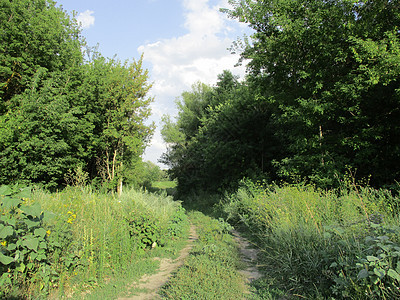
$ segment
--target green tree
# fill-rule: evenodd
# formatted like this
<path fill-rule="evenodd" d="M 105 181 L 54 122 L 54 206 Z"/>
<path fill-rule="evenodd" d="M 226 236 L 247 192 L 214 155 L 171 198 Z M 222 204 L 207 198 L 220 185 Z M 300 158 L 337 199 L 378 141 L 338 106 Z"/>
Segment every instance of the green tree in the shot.
<path fill-rule="evenodd" d="M 30 84 L 36 73 L 39 69 L 44 68 L 50 72 L 68 69 L 82 62 L 81 47 L 84 43 L 81 36 L 76 21 L 69 18 L 68 14 L 56 5 L 55 1 L 47 0 L 1 0 L 0 5 L 0 89 L 0 114 L 4 113 L 11 107 L 19 103 L 11 103 L 14 95 L 22 93 Z"/>
<path fill-rule="evenodd" d="M 172 122 L 168 116 L 164 118 L 163 136 L 168 145 L 168 150 L 164 157 L 163 162 L 169 165 L 172 177 L 178 179 L 179 192 L 183 193 L 196 189 L 214 191 L 235 186 L 243 177 L 262 178 L 274 179 L 276 172 L 271 162 L 279 155 L 278 146 L 270 118 L 271 114 L 269 102 L 261 101 L 255 86 L 249 82 L 239 83 L 230 71 L 225 71 L 218 77 L 218 81 L 215 87 L 204 89 L 201 94 L 196 89 L 192 92 L 183 93 L 176 122 Z M 196 107 L 196 112 L 188 107 Z M 196 127 L 186 125 L 195 123 Z M 194 101 L 198 104 L 190 106 Z"/>
<path fill-rule="evenodd" d="M 336 175 L 342 174 L 348 165 L 357 169 L 360 176 L 373 175 L 373 182 L 379 185 L 391 182 L 400 175 L 399 139 L 396 133 L 400 128 L 398 104 L 399 96 L 399 2 L 389 0 L 367 1 L 341 0 L 328 1 L 290 0 L 268 1 L 243 0 L 230 2 L 234 8 L 225 11 L 231 17 L 247 23 L 255 32 L 242 53 L 242 58 L 249 60 L 248 68 L 253 81 L 266 91 L 264 98 L 274 102 L 275 106 L 273 118 L 277 129 L 276 135 L 287 150 L 284 157 L 273 160 L 281 176 L 287 179 L 293 175 L 308 178 L 322 185 L 333 185 Z"/>
<path fill-rule="evenodd" d="M 121 190 L 123 180 L 137 165 L 152 132 L 152 125 L 148 126 L 143 123 L 150 113 L 149 104 L 152 100 L 147 94 L 151 86 L 148 80 L 148 72 L 142 68 L 142 59 L 122 63 L 115 59 L 104 59 L 97 51 L 92 51 L 89 61 L 84 61 L 81 49 L 85 46 L 76 21 L 71 19 L 62 9 L 55 6 L 55 2 L 43 0 L 33 1 L 20 0 L 10 1 L 0 1 L 0 97 L 0 183 L 21 182 L 40 183 L 50 188 L 60 187 L 64 182 L 65 175 L 76 173 L 79 169 L 82 174 L 88 174 L 90 179 L 100 178 L 114 188 Z"/>
<path fill-rule="evenodd" d="M 104 58 L 100 56 L 91 63 L 85 66 L 86 69 L 80 95 L 85 107 L 87 121 L 94 125 L 93 134 L 90 146 L 93 152 L 89 167 L 93 176 L 100 175 L 104 181 L 109 183 L 121 192 L 124 174 L 138 162 L 151 136 L 153 129 L 153 125 L 148 126 L 144 124 L 151 112 L 149 106 L 153 99 L 147 95 L 151 85 L 148 81 L 148 72 L 142 68 L 142 57 L 136 61 L 122 63 L 117 60 Z"/>

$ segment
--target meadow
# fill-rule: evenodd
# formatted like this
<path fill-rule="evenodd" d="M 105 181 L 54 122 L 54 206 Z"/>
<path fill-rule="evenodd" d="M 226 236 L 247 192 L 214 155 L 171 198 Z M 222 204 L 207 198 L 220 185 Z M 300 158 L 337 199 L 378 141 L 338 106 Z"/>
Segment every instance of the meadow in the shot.
<path fill-rule="evenodd" d="M 116 294 L 116 285 L 123 287 L 131 280 L 138 278 L 145 273 L 157 270 L 157 261 L 149 259 L 155 255 L 174 255 L 178 252 L 175 248 L 181 238 L 187 235 L 189 223 L 181 204 L 165 194 L 153 194 L 135 189 L 127 190 L 120 196 L 112 194 L 100 194 L 87 187 L 68 187 L 61 192 L 53 193 L 14 186 L 1 186 L 0 191 L 1 196 L 0 239 L 1 244 L 0 261 L 0 298 L 23 297 L 43 297 L 47 296 L 58 298 L 65 296 L 77 298 L 90 298 L 93 291 L 107 290 L 108 284 L 112 284 L 110 293 Z M 118 282 L 117 278 L 125 278 L 124 282 Z"/>

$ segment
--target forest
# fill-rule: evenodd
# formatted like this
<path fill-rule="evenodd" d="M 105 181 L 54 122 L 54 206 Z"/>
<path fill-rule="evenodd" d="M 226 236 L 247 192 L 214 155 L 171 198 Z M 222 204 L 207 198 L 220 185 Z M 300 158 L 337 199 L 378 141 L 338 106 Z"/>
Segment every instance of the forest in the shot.
<path fill-rule="evenodd" d="M 350 173 L 376 187 L 394 187 L 399 178 L 400 162 L 399 50 L 399 1 L 229 1 L 235 9 L 225 11 L 228 16 L 248 24 L 255 32 L 251 38 L 239 40 L 232 46 L 232 51 L 241 53 L 242 63 L 247 63 L 247 77 L 240 81 L 227 71 L 221 74 L 215 86 L 207 86 L 201 83 L 194 84 L 192 91 L 183 93 L 177 103 L 179 113 L 175 120 L 168 116 L 164 117 L 163 137 L 169 148 L 162 161 L 170 166 L 171 175 L 178 180 L 180 189 L 184 192 L 194 189 L 216 191 L 235 186 L 244 177 L 271 182 L 310 182 L 322 188 L 337 187 L 346 174 Z"/>
<path fill-rule="evenodd" d="M 197 230 L 197 238 L 187 260 L 157 292 L 158 297 L 169 299 L 393 299 L 400 297 L 400 133 L 400 1 L 396 0 L 227 0 L 231 8 L 220 8 L 226 17 L 247 24 L 255 33 L 236 39 L 229 51 L 241 54 L 240 64 L 246 64 L 246 76 L 238 79 L 231 70 L 222 71 L 214 85 L 196 82 L 176 100 L 177 116 L 164 115 L 161 133 L 168 149 L 159 160 L 169 167 L 165 172 L 152 162 L 143 162 L 142 157 L 156 127 L 146 122 L 151 114 L 150 74 L 143 66 L 143 57 L 122 62 L 117 58 L 107 58 L 86 42 L 77 20 L 51 0 L 1 0 L 0 7 L 0 297 L 7 299 L 67 298 L 86 299 L 113 299 L 143 292 L 131 284 L 147 274 L 157 273 L 164 258 L 174 260 L 187 243 L 190 231 Z M 262 277 L 248 283 L 241 274 L 244 264 L 233 236 L 234 230 L 247 237 L 258 253 L 255 263 Z"/>

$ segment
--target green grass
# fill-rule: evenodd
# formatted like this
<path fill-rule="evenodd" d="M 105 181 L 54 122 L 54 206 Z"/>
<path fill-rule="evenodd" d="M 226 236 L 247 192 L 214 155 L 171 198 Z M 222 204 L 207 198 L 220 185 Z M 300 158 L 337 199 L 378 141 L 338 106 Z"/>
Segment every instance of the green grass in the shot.
<path fill-rule="evenodd" d="M 152 187 L 156 188 L 161 189 L 175 188 L 177 185 L 176 181 L 159 181 L 152 183 Z"/>
<path fill-rule="evenodd" d="M 243 299 L 247 289 L 243 278 L 237 270 L 243 267 L 238 251 L 237 246 L 229 233 L 230 225 L 222 221 L 206 216 L 199 212 L 191 212 L 189 215 L 191 222 L 196 225 L 199 238 L 191 252 L 189 257 L 185 262 L 184 266 L 180 268 L 165 287 L 161 290 L 161 296 L 166 299 Z"/>
<path fill-rule="evenodd" d="M 189 223 L 181 204 L 169 196 L 134 190 L 126 190 L 121 196 L 97 193 L 86 187 L 69 187 L 62 191 L 55 193 L 48 193 L 42 190 L 35 190 L 30 197 L 24 200 L 27 205 L 39 203 L 42 210 L 49 212 L 43 227 L 46 232 L 46 243 L 52 247 L 46 249 L 46 259 L 37 262 L 41 267 L 33 272 L 28 270 L 18 271 L 18 265 L 11 263 L 8 269 L 1 269 L 8 278 L 14 274 L 18 274 L 18 280 L 11 283 L 0 282 L 2 296 L 23 295 L 27 297 L 44 297 L 49 294 L 56 298 L 67 297 L 79 298 L 81 294 L 89 295 L 95 291 L 108 290 L 114 292 L 119 286 L 125 287 L 127 281 L 131 281 L 147 272 L 152 272 L 159 266 L 150 259 L 155 255 L 165 255 L 169 257 L 177 255 L 182 244 L 181 239 L 187 237 Z M 32 260 L 29 255 L 25 257 L 25 265 Z M 28 233 L 27 237 L 21 236 L 22 241 L 30 238 Z M 4 245 L 0 245 L 2 251 L 7 251 Z M 42 274 L 40 270 L 44 268 L 46 272 Z M 120 279 L 122 273 L 124 280 Z"/>
<path fill-rule="evenodd" d="M 246 186 L 241 188 L 234 194 L 226 198 L 222 206 L 226 217 L 232 222 L 239 225 L 251 235 L 261 251 L 259 264 L 263 269 L 265 276 L 253 285 L 259 297 L 270 299 L 279 298 L 283 293 L 289 298 L 324 299 L 339 298 L 362 299 L 389 299 L 399 297 L 400 282 L 397 276 L 400 272 L 400 225 L 397 211 L 393 209 L 399 203 L 399 199 L 391 195 L 388 191 L 357 187 L 352 189 L 329 191 L 318 190 L 311 186 L 298 185 L 276 186 L 267 187 L 247 182 Z"/>

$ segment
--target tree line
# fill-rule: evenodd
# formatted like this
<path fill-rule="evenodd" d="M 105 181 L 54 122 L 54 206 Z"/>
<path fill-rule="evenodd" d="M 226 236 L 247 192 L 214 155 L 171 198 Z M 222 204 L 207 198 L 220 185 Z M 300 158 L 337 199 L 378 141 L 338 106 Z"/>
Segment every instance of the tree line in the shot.
<path fill-rule="evenodd" d="M 0 168 L 0 184 L 21 183 L 37 183 L 49 188 L 57 188 L 65 184 L 65 174 L 85 174 L 91 181 L 107 185 L 111 188 L 121 187 L 123 182 L 131 182 L 135 181 L 142 154 L 152 134 L 154 126 L 143 123 L 150 115 L 149 105 L 153 99 L 147 95 L 151 86 L 148 73 L 142 66 L 142 57 L 136 60 L 122 62 L 115 58 L 105 58 L 96 49 L 85 44 L 78 22 L 52 0 L 2 0 L 0 4 Z"/>
<path fill-rule="evenodd" d="M 379 187 L 391 187 L 400 177 L 400 2 L 392 0 L 376 0 L 372 1 L 340 0 L 321 1 L 317 0 L 249 0 L 231 1 L 232 8 L 222 10 L 229 17 L 244 22 L 255 31 L 251 36 L 240 39 L 233 44 L 232 50 L 241 53 L 241 62 L 247 64 L 247 74 L 245 80 L 240 81 L 228 71 L 221 74 L 214 86 L 198 83 L 189 91 L 183 93 L 177 102 L 178 114 L 175 120 L 165 115 L 162 133 L 168 148 L 162 159 L 170 168 L 171 175 L 178 180 L 181 193 L 197 188 L 216 191 L 233 186 L 244 177 L 273 181 L 307 181 L 324 188 L 336 186 L 348 174 L 368 181 L 371 185 Z"/>

